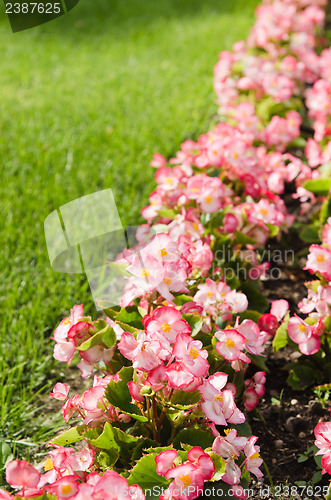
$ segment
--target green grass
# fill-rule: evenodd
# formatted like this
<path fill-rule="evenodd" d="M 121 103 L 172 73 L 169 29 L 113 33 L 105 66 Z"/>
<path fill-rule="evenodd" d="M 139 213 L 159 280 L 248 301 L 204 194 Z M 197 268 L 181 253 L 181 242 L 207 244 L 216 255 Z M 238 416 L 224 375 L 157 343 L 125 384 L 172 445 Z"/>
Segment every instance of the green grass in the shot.
<path fill-rule="evenodd" d="M 216 111 L 215 98 L 212 87 L 212 71 L 220 50 L 230 49 L 233 42 L 246 37 L 254 19 L 253 13 L 257 0 L 102 0 L 81 0 L 80 4 L 64 17 L 29 31 L 12 34 L 2 7 L 0 25 L 1 71 L 0 76 L 0 105 L 1 215 L 0 234 L 2 251 L 0 285 L 1 307 L 0 352 L 0 434 L 7 439 L 43 441 L 51 430 L 51 425 L 40 413 L 38 397 L 31 401 L 35 392 L 63 377 L 63 366 L 52 361 L 52 342 L 49 338 L 53 329 L 74 303 L 85 303 L 87 312 L 95 314 L 86 279 L 83 275 L 65 275 L 54 272 L 50 267 L 44 237 L 43 223 L 49 213 L 69 201 L 105 188 L 112 188 L 123 223 L 140 223 L 139 212 L 153 188 L 153 170 L 148 166 L 153 153 L 174 154 L 184 139 L 195 138 L 207 129 Z"/>

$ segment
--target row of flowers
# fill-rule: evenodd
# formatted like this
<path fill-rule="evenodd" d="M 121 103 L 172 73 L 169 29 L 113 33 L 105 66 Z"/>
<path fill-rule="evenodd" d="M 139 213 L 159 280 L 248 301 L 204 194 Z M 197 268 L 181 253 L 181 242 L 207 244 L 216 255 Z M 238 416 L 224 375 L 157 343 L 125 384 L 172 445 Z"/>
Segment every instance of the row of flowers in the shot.
<path fill-rule="evenodd" d="M 262 478 L 260 450 L 245 419 L 245 412 L 254 410 L 263 394 L 267 368 L 264 359 L 265 344 L 272 338 L 277 349 L 290 342 L 306 355 L 319 355 L 327 360 L 330 333 L 331 225 L 329 199 L 325 201 L 314 230 L 320 243 L 310 246 L 306 269 L 318 277 L 308 285 L 308 297 L 298 305 L 307 318 L 290 317 L 287 300 L 273 300 L 269 314 L 265 312 L 269 305 L 260 289 L 260 278 L 265 276 L 270 264 L 263 261 L 263 250 L 269 238 L 279 238 L 296 222 L 281 197 L 287 189 L 305 212 L 328 195 L 330 149 L 331 98 L 330 49 L 324 49 L 323 31 L 325 0 L 277 0 L 264 2 L 257 10 L 257 19 L 247 42 L 236 42 L 232 52 L 222 52 L 215 68 L 215 87 L 221 120 L 213 130 L 204 134 L 196 141 L 185 141 L 176 156 L 168 161 L 160 154 L 154 154 L 152 165 L 156 170 L 156 187 L 141 215 L 148 221 L 137 229 L 137 244 L 118 255 L 115 265 L 123 271 L 124 291 L 120 306 L 105 309 L 103 318 L 95 321 L 85 316 L 82 305 L 76 305 L 54 332 L 54 357 L 59 361 L 77 365 L 84 380 L 93 377 L 93 385 L 82 394 L 69 395 L 70 386 L 58 382 L 50 396 L 63 402 L 62 416 L 72 427 L 52 440 L 44 474 L 25 461 L 14 460 L 7 464 L 6 478 L 14 493 L 0 489 L 0 499 L 21 498 L 96 500 L 159 498 L 163 500 L 192 500 L 200 496 L 206 483 L 215 483 L 226 492 L 244 500 L 251 475 Z M 323 454 L 323 471 L 331 473 L 331 423 L 316 428 L 317 444 Z"/>

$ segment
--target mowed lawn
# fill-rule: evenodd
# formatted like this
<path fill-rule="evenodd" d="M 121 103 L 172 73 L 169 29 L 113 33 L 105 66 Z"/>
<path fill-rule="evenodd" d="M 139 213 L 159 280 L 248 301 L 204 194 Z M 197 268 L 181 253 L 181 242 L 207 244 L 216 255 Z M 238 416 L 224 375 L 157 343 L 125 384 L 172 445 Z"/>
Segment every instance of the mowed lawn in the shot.
<path fill-rule="evenodd" d="M 72 200 L 105 188 L 112 188 L 123 223 L 137 224 L 141 221 L 139 213 L 154 185 L 154 170 L 148 166 L 154 152 L 173 155 L 185 139 L 194 138 L 208 129 L 217 109 L 212 86 L 213 67 L 221 50 L 230 48 L 235 41 L 246 37 L 254 19 L 255 0 L 81 0 L 80 4 L 67 15 L 43 26 L 13 35 L 1 5 L 0 36 L 1 67 L 0 76 L 0 118 L 1 212 L 0 233 L 1 243 L 0 310 L 0 437 L 24 448 L 24 442 L 45 440 L 58 424 L 43 415 L 36 392 L 47 393 L 56 380 L 63 381 L 63 365 L 53 360 L 51 334 L 56 325 L 75 303 L 84 303 L 87 313 L 96 314 L 85 275 L 62 275 L 51 270 L 44 238 L 44 219 L 55 209 Z"/>

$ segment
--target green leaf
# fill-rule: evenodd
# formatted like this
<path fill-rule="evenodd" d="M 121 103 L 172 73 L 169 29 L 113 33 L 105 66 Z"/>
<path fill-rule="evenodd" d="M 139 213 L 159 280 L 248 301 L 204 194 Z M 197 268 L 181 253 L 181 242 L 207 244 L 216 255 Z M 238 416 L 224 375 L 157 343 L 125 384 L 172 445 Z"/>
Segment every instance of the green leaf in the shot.
<path fill-rule="evenodd" d="M 265 373 L 270 373 L 270 371 L 266 364 L 265 357 L 258 355 L 246 353 L 251 360 L 254 365 L 261 370 L 267 372 Z"/>
<path fill-rule="evenodd" d="M 111 425 L 109 422 L 106 422 L 104 429 L 101 435 L 95 439 L 90 440 L 90 444 L 94 447 L 99 448 L 105 450 L 114 450 L 117 452 L 117 456 L 121 456 L 125 460 L 129 461 L 131 458 L 132 452 L 139 438 L 127 434 L 116 427 Z"/>
<path fill-rule="evenodd" d="M 310 180 L 306 181 L 303 185 L 303 187 L 309 191 L 314 193 L 314 194 L 322 196 L 326 196 L 329 194 L 331 187 L 331 178 L 320 178 L 318 179 Z"/>
<path fill-rule="evenodd" d="M 143 329 L 143 325 L 141 316 L 139 312 L 136 307 L 137 306 L 128 306 L 126 307 L 121 309 L 121 310 L 117 316 L 116 319 L 117 323 L 119 321 L 138 329 Z"/>
<path fill-rule="evenodd" d="M 209 455 L 213 462 L 214 463 L 215 471 L 214 475 L 210 482 L 218 481 L 221 479 L 225 472 L 226 466 L 226 461 L 219 455 L 213 452 L 210 452 Z"/>
<path fill-rule="evenodd" d="M 178 433 L 173 442 L 173 444 L 176 449 L 180 449 L 181 447 L 180 443 L 188 444 L 194 446 L 199 446 L 204 449 L 209 447 L 213 444 L 214 439 L 213 435 L 209 432 L 198 429 L 193 428 L 189 428 L 183 430 Z"/>
<path fill-rule="evenodd" d="M 237 231 L 235 231 L 235 243 L 240 244 L 246 245 L 248 244 L 252 245 L 256 245 L 257 241 L 252 238 L 241 232 Z"/>
<path fill-rule="evenodd" d="M 110 326 L 111 325 L 106 324 L 106 325 L 103 329 L 99 331 L 93 336 L 84 342 L 76 348 L 80 351 L 85 351 L 96 345 L 100 344 L 105 343 L 109 348 L 114 346 L 116 342 L 116 335 L 114 331 Z"/>
<path fill-rule="evenodd" d="M 191 335 L 193 337 L 201 330 L 202 324 L 203 322 L 202 317 L 192 314 L 183 314 L 182 316 L 189 324 L 192 330 Z"/>
<path fill-rule="evenodd" d="M 240 320 L 240 322 L 245 321 L 243 320 L 247 319 L 251 320 L 254 321 L 257 325 L 260 317 L 261 317 L 261 313 L 251 310 L 247 310 L 239 314 Z"/>
<path fill-rule="evenodd" d="M 289 339 L 287 331 L 290 318 L 290 316 L 288 312 L 285 317 L 283 322 L 277 330 L 273 341 L 273 348 L 275 352 L 279 351 L 279 350 L 287 345 Z"/>
<path fill-rule="evenodd" d="M 197 391 L 191 392 L 185 392 L 181 390 L 177 390 L 174 394 L 171 400 L 171 405 L 175 405 L 177 409 L 181 409 L 184 410 L 189 408 L 195 405 L 199 402 L 201 398 L 201 394 Z"/>
<path fill-rule="evenodd" d="M 322 480 L 322 476 L 323 477 L 321 472 L 319 471 L 318 471 L 314 473 L 312 479 L 312 484 L 314 485 L 318 483 Z"/>
<path fill-rule="evenodd" d="M 166 489 L 172 480 L 172 479 L 167 480 L 162 476 L 157 474 L 156 469 L 156 465 L 155 458 L 159 453 L 149 453 L 148 455 L 144 455 L 136 464 L 132 470 L 128 478 L 128 484 L 130 485 L 137 484 L 141 487 L 143 491 L 150 490 L 152 491 L 157 489 L 157 486 L 160 490 L 160 494 L 153 496 L 154 495 L 147 496 L 146 494 L 146 498 L 153 499 L 158 499 L 161 493 L 162 489 Z"/>
<path fill-rule="evenodd" d="M 239 436 L 246 437 L 250 437 L 252 434 L 252 430 L 250 426 L 246 420 L 245 422 L 241 424 L 231 425 L 231 428 L 233 428 L 237 430 L 238 437 Z"/>
<path fill-rule="evenodd" d="M 315 382 L 315 374 L 313 369 L 307 366 L 298 365 L 295 369 L 290 370 L 287 382 L 293 390 L 304 390 L 310 386 Z"/>
<path fill-rule="evenodd" d="M 270 232 L 270 235 L 268 235 L 272 238 L 278 235 L 280 231 L 280 227 L 275 225 L 270 224 L 266 224 Z"/>
<path fill-rule="evenodd" d="M 68 430 L 65 431 L 50 441 L 50 444 L 55 444 L 59 446 L 68 446 L 68 445 L 84 439 L 83 433 L 86 429 L 86 425 L 78 425 L 80 426 L 73 427 Z"/>
<path fill-rule="evenodd" d="M 330 216 L 331 218 L 331 196 L 329 196 L 327 200 L 324 203 L 321 208 L 320 217 L 320 222 L 322 225 L 326 224 L 327 221 Z"/>
<path fill-rule="evenodd" d="M 115 465 L 118 460 L 119 456 L 119 453 L 114 449 L 110 449 L 112 450 L 102 451 L 97 455 L 97 462 L 100 467 L 107 470 L 111 468 Z"/>
<path fill-rule="evenodd" d="M 105 395 L 110 404 L 114 406 L 124 413 L 139 421 L 144 422 L 148 421 L 148 419 L 142 415 L 140 411 L 137 406 L 131 403 L 131 396 L 128 387 L 128 382 L 132 380 L 133 376 L 133 367 L 123 367 L 119 372 L 120 381 L 116 382 L 112 380 L 108 385 L 105 392 Z"/>
<path fill-rule="evenodd" d="M 320 242 L 319 231 L 320 227 L 314 224 L 310 224 L 302 229 L 299 234 L 300 238 L 304 241 L 310 243 L 318 243 Z"/>
<path fill-rule="evenodd" d="M 301 456 L 300 454 L 297 460 L 298 463 L 302 463 L 308 460 L 310 458 L 306 455 L 301 454 Z"/>
<path fill-rule="evenodd" d="M 157 212 L 160 217 L 164 217 L 169 219 L 173 219 L 176 217 L 176 213 L 174 210 L 167 208 L 163 208 L 157 211 Z"/>
<path fill-rule="evenodd" d="M 180 295 L 176 296 L 175 296 L 173 300 L 173 301 L 176 305 L 181 306 L 186 303 L 192 301 L 193 299 L 191 296 L 183 294 Z"/>
<path fill-rule="evenodd" d="M 148 451 L 153 452 L 155 451 L 152 450 L 160 445 L 155 441 L 151 439 L 147 438 L 142 438 L 138 440 L 138 444 L 135 447 L 132 454 L 132 463 L 136 462 L 138 460 L 142 457 L 144 451 Z M 157 453 L 157 450 L 154 452 Z"/>
<path fill-rule="evenodd" d="M 241 291 L 247 296 L 248 300 L 248 305 L 249 309 L 259 311 L 257 312 L 264 313 L 269 306 L 269 302 L 262 293 L 251 284 L 246 282 L 241 285 Z"/>
<path fill-rule="evenodd" d="M 120 310 L 120 306 L 115 306 L 112 308 L 107 308 L 103 310 L 104 314 L 108 317 L 113 320 L 115 320 Z"/>

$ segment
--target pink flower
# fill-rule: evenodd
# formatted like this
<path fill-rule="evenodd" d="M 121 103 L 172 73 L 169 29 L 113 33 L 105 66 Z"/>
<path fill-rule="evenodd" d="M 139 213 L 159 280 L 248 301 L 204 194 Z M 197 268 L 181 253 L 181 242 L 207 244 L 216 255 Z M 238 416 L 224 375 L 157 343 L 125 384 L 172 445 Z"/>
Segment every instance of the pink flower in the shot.
<path fill-rule="evenodd" d="M 198 391 L 202 394 L 204 401 L 201 406 L 208 419 L 215 423 L 217 425 L 227 425 L 227 422 L 236 424 L 237 423 L 242 423 L 246 420 L 244 416 L 235 405 L 233 394 L 231 390 L 221 390 L 225 385 L 227 381 L 227 375 L 221 372 L 217 372 L 208 379 L 203 379 L 203 385 L 199 387 Z"/>
<path fill-rule="evenodd" d="M 150 165 L 155 168 L 165 167 L 167 163 L 167 162 L 166 158 L 162 155 L 158 153 L 155 153 L 151 162 Z"/>
<path fill-rule="evenodd" d="M 183 320 L 180 311 L 179 311 L 173 307 L 166 306 L 162 307 L 159 307 L 153 311 L 152 316 L 144 316 L 144 325 L 147 333 L 150 337 L 156 332 L 160 332 L 167 338 L 170 343 L 174 343 L 178 334 L 181 333 L 188 335 L 191 333 L 191 328 L 187 321 Z"/>
<path fill-rule="evenodd" d="M 307 262 L 303 270 L 307 270 L 312 273 L 318 273 L 322 275 L 322 277 L 330 281 L 331 279 L 331 251 L 324 247 L 314 244 L 310 246 L 309 251 Z"/>
<path fill-rule="evenodd" d="M 63 319 L 59 325 L 54 332 L 54 339 L 57 343 L 67 339 L 66 338 L 69 331 L 71 327 L 77 323 L 83 316 L 84 311 L 83 310 L 83 305 L 75 305 L 70 312 L 70 316 Z"/>
<path fill-rule="evenodd" d="M 54 398 L 55 399 L 61 400 L 65 400 L 67 397 L 68 393 L 70 389 L 70 386 L 62 383 L 57 383 L 54 387 L 53 392 L 50 392 L 50 396 Z"/>
<path fill-rule="evenodd" d="M 261 330 L 271 335 L 275 335 L 276 332 L 279 326 L 279 321 L 278 323 L 277 317 L 269 313 L 265 313 L 259 318 L 258 323 L 259 326 Z"/>
<path fill-rule="evenodd" d="M 118 347 L 122 355 L 134 362 L 133 363 L 133 367 L 146 371 L 149 371 L 161 364 L 160 354 L 162 350 L 162 346 L 159 339 L 155 338 L 152 340 L 143 332 L 139 332 L 136 340 L 130 332 L 124 332 L 121 341 L 119 342 Z"/>
<path fill-rule="evenodd" d="M 319 350 L 321 343 L 320 339 L 318 334 L 314 334 L 313 327 L 297 316 L 290 319 L 288 326 L 288 333 L 290 338 L 299 345 L 299 348 L 302 353 L 306 355 L 310 355 L 315 354 Z"/>
<path fill-rule="evenodd" d="M 252 436 L 248 438 L 247 443 L 244 448 L 244 452 L 247 458 L 245 460 L 245 466 L 248 471 L 252 473 L 258 478 L 263 477 L 263 473 L 260 471 L 259 467 L 262 465 L 263 461 L 260 456 L 259 452 L 261 447 L 255 445 L 258 438 L 256 436 Z"/>
<path fill-rule="evenodd" d="M 323 466 L 322 474 L 327 473 L 331 475 L 331 422 L 322 422 L 316 426 L 314 431 L 316 439 L 315 444 L 320 450 L 315 454 L 317 455 L 323 454 L 322 461 L 322 468 Z"/>
<path fill-rule="evenodd" d="M 30 464 L 26 461 L 14 460 L 8 463 L 6 467 L 6 480 L 12 487 L 17 488 L 37 488 L 40 478 L 40 473 Z"/>
<path fill-rule="evenodd" d="M 129 486 L 127 479 L 121 476 L 116 472 L 112 470 L 107 470 L 103 475 L 96 483 L 94 487 L 94 492 L 97 498 L 104 495 L 105 500 L 114 500 L 112 499 L 121 500 L 145 500 L 145 496 L 141 489 L 138 485 L 133 485 Z"/>
<path fill-rule="evenodd" d="M 239 333 L 233 329 L 228 329 L 223 331 L 219 331 L 215 333 L 215 337 L 220 341 L 215 344 L 216 351 L 229 361 L 235 361 L 240 359 L 245 362 L 250 362 L 249 358 L 242 352 L 245 347 L 246 343 L 246 339 Z"/>
<path fill-rule="evenodd" d="M 155 457 L 156 467 L 157 474 L 164 476 L 167 472 L 167 471 L 171 469 L 175 466 L 174 463 L 175 459 L 176 459 L 178 454 L 176 450 L 171 449 L 161 453 Z"/>
<path fill-rule="evenodd" d="M 271 308 L 270 313 L 276 317 L 279 322 L 285 315 L 289 309 L 289 304 L 287 300 L 281 299 L 280 300 L 276 300 L 271 302 Z"/>
<path fill-rule="evenodd" d="M 198 497 L 202 493 L 202 489 L 204 484 L 204 477 L 200 469 L 195 466 L 189 462 L 187 462 L 169 470 L 165 475 L 166 479 L 174 478 L 174 480 L 169 487 L 170 491 L 172 490 L 176 490 L 180 493 L 177 496 L 178 500 L 192 500 Z"/>
<path fill-rule="evenodd" d="M 207 360 L 208 354 L 207 350 L 202 350 L 203 345 L 201 341 L 195 341 L 190 337 L 184 333 L 179 333 L 176 338 L 176 341 L 173 347 L 173 354 L 176 358 L 178 362 L 179 360 L 185 368 L 195 377 L 205 377 L 207 374 L 209 368 L 209 364 Z"/>

